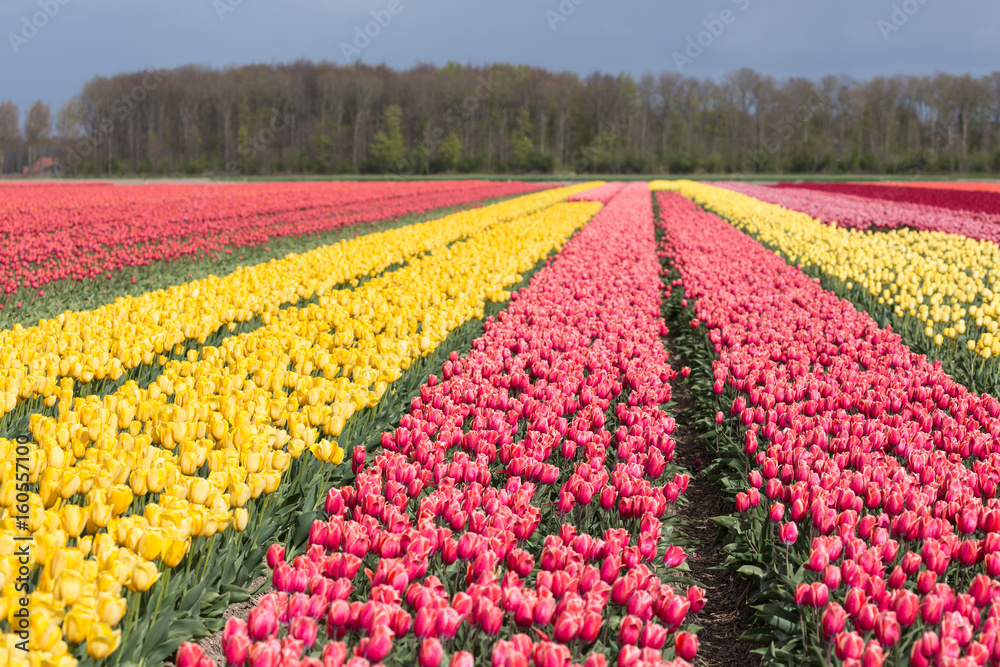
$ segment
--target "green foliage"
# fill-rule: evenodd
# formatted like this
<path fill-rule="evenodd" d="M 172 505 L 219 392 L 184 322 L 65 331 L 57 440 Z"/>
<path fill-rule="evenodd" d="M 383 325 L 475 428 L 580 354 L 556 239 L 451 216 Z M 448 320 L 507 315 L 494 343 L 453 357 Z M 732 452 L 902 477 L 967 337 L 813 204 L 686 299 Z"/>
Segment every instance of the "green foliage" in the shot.
<path fill-rule="evenodd" d="M 688 174 L 693 172 L 697 166 L 697 161 L 691 156 L 685 153 L 677 153 L 670 156 L 668 160 L 668 166 L 670 174 Z"/>
<path fill-rule="evenodd" d="M 518 114 L 516 128 L 512 136 L 512 146 L 515 166 L 519 169 L 524 170 L 529 170 L 531 165 L 532 158 L 535 151 L 534 147 L 529 136 L 533 129 L 527 108 L 521 108 Z"/>
<path fill-rule="evenodd" d="M 431 170 L 436 173 L 451 171 L 457 166 L 462 156 L 462 143 L 456 132 L 452 131 L 445 139 L 440 146 L 431 162 Z"/>
<path fill-rule="evenodd" d="M 371 154 L 374 168 L 383 173 L 390 173 L 398 170 L 398 166 L 405 157 L 405 149 L 401 126 L 402 118 L 402 109 L 397 105 L 388 105 L 383 112 L 383 126 L 375 136 L 371 148 Z"/>
<path fill-rule="evenodd" d="M 463 174 L 476 173 L 483 171 L 485 160 L 480 155 L 467 155 L 460 158 L 457 165 L 458 172 Z"/>

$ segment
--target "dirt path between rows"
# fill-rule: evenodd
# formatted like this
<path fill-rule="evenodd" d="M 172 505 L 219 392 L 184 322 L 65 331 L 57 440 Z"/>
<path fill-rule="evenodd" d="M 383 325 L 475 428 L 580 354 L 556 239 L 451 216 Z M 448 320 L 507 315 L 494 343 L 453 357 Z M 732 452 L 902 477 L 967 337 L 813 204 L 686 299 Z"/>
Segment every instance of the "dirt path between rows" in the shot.
<path fill-rule="evenodd" d="M 718 540 L 720 529 L 711 519 L 731 512 L 733 508 L 725 506 L 723 493 L 704 475 L 704 466 L 715 458 L 711 442 L 697 440 L 697 431 L 692 424 L 694 404 L 685 381 L 679 375 L 671 384 L 673 401 L 671 413 L 677 424 L 674 438 L 676 442 L 675 462 L 691 471 L 692 477 L 685 494 L 688 502 L 680 505 L 677 516 L 683 521 L 681 531 L 698 545 L 687 561 L 691 569 L 690 576 L 700 582 L 706 590 L 707 605 L 695 616 L 696 622 L 704 628 L 698 632 L 699 650 L 694 662 L 695 667 L 758 667 L 760 658 L 751 652 L 754 646 L 737 640 L 750 626 L 752 611 L 745 601 L 751 584 L 732 570 L 722 569 L 725 555 Z M 667 347 L 673 367 L 678 371 L 685 362 L 668 340 Z"/>

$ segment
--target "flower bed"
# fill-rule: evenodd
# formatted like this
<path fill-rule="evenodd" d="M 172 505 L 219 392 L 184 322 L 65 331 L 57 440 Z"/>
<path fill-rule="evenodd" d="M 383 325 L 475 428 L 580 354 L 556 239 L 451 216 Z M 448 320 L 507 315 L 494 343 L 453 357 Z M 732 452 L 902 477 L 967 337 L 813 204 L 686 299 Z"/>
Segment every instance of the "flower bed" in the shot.
<path fill-rule="evenodd" d="M 34 187 L 6 189 L 0 209 L 0 232 L 6 236 L 0 252 L 0 286 L 7 295 L 23 287 L 37 289 L 56 280 L 76 280 L 115 273 L 123 268 L 191 256 L 213 255 L 228 249 L 262 244 L 274 237 L 310 234 L 368 221 L 381 220 L 488 198 L 528 192 L 552 187 L 544 184 L 446 181 L 439 182 L 291 183 L 113 186 L 65 185 L 46 187 L 44 199 Z"/>
<path fill-rule="evenodd" d="M 693 585 L 679 592 L 669 585 L 672 570 L 683 567 L 685 552 L 668 544 L 672 531 L 669 509 L 688 484 L 686 475 L 667 472 L 673 453 L 673 420 L 658 407 L 669 400 L 672 372 L 659 337 L 667 332 L 659 314 L 660 290 L 649 193 L 645 184 L 627 187 L 492 321 L 466 356 L 452 355 L 438 378 L 432 376 L 394 430 L 385 432 L 373 453 L 359 447 L 350 456 L 358 475 L 353 485 L 329 490 L 326 500 L 327 519 L 314 522 L 307 551 L 288 562 L 280 545 L 268 552 L 277 593 L 264 597 L 244 621 L 229 620 L 223 639 L 228 663 L 258 665 L 282 656 L 292 664 L 361 666 L 386 660 L 429 667 L 450 665 L 567 665 L 573 660 L 594 667 L 615 659 L 619 665 L 654 665 L 670 659 L 692 660 L 697 650 L 697 637 L 681 629 L 688 614 L 703 606 L 703 591 Z M 186 644 L 178 654 L 178 667 L 201 664 L 198 650 Z"/>
<path fill-rule="evenodd" d="M 1000 242 L 1000 215 L 956 210 L 912 203 L 897 202 L 873 198 L 808 190 L 768 187 L 729 182 L 721 182 L 716 185 L 789 209 L 803 212 L 828 224 L 860 230 L 909 228 L 916 230 L 945 232 L 996 243 Z"/>
<path fill-rule="evenodd" d="M 768 658 L 792 665 L 807 659 L 845 664 L 953 664 L 960 656 L 982 665 L 997 646 L 1000 550 L 997 484 L 1000 480 L 1000 403 L 994 397 L 972 395 L 923 357 L 912 353 L 900 340 L 743 233 L 676 194 L 659 194 L 664 251 L 674 266 L 678 318 L 690 322 L 683 344 L 689 359 L 697 358 L 703 398 L 703 410 L 715 405 L 721 451 L 715 474 L 730 487 L 739 514 L 726 521 L 741 546 L 733 554 L 747 564 L 741 571 L 758 580 L 758 620 L 769 629 L 748 633 L 748 639 L 769 644 Z"/>
<path fill-rule="evenodd" d="M 930 188 L 917 186 L 905 188 L 843 183 L 779 183 L 776 188 L 806 189 L 832 193 L 854 195 L 899 202 L 913 203 L 964 211 L 976 211 L 991 214 L 1000 214 L 1000 192 L 995 191 Z"/>

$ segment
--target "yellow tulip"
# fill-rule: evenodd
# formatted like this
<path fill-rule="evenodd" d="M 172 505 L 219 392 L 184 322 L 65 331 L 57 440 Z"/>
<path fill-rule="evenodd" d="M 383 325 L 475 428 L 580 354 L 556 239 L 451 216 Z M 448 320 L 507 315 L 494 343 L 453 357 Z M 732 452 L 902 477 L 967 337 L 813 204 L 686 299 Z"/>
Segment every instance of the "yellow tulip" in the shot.
<path fill-rule="evenodd" d="M 128 486 L 121 484 L 113 486 L 109 495 L 109 498 L 114 514 L 119 515 L 123 513 L 131 504 L 134 498 L 134 494 Z"/>
<path fill-rule="evenodd" d="M 153 584 L 159 578 L 160 574 L 155 564 L 147 561 L 136 563 L 131 573 L 131 580 L 128 586 L 131 591 L 136 592 L 143 592 L 149 589 Z"/>
<path fill-rule="evenodd" d="M 110 627 L 114 627 L 120 622 L 126 611 L 127 603 L 125 599 L 112 594 L 103 593 L 98 596 L 97 609 L 98 614 L 101 621 Z"/>
<path fill-rule="evenodd" d="M 195 478 L 190 484 L 187 496 L 191 502 L 202 506 L 207 500 L 211 491 L 211 486 L 206 479 Z"/>
<path fill-rule="evenodd" d="M 109 572 L 100 572 L 97 577 L 97 586 L 99 594 L 102 593 L 107 593 L 116 596 L 120 594 L 122 587 L 121 583 Z"/>
<path fill-rule="evenodd" d="M 164 545 L 161 558 L 165 566 L 170 567 L 176 567 L 187 553 L 190 543 L 190 539 L 167 538 Z"/>
<path fill-rule="evenodd" d="M 77 605 L 67 612 L 63 619 L 62 628 L 65 638 L 70 642 L 76 644 L 81 643 L 86 640 L 88 630 L 91 624 L 98 619 L 90 612 Z"/>
<path fill-rule="evenodd" d="M 159 557 L 164 547 L 164 541 L 158 532 L 148 531 L 143 533 L 138 542 L 138 553 L 144 558 L 148 560 L 153 560 Z"/>
<path fill-rule="evenodd" d="M 71 504 L 63 507 L 59 512 L 60 520 L 63 528 L 69 536 L 75 538 L 80 536 L 86 525 L 86 521 L 89 515 L 81 506 Z"/>
<path fill-rule="evenodd" d="M 108 625 L 99 621 L 91 624 L 87 630 L 86 638 L 88 655 L 93 658 L 98 659 L 105 658 L 117 649 L 119 645 L 121 637 L 121 630 L 116 630 L 112 631 Z"/>
<path fill-rule="evenodd" d="M 233 527 L 238 532 L 242 532 L 246 528 L 249 518 L 248 511 L 244 508 L 241 507 L 234 510 L 233 515 Z"/>
<path fill-rule="evenodd" d="M 240 482 L 236 482 L 230 486 L 230 505 L 235 508 L 242 508 L 251 497 L 251 489 L 247 484 Z"/>
<path fill-rule="evenodd" d="M 98 502 L 90 505 L 90 515 L 88 519 L 88 532 L 96 533 L 100 528 L 104 528 L 108 526 L 113 516 L 111 506 Z"/>
<path fill-rule="evenodd" d="M 333 451 L 330 461 L 333 465 L 339 465 L 343 462 L 345 451 L 344 453 L 344 449 L 336 445 L 335 444 Z"/>
<path fill-rule="evenodd" d="M 58 577 L 56 588 L 56 593 L 63 602 L 68 605 L 73 605 L 80 597 L 84 583 L 82 576 L 78 571 L 72 570 L 64 570 Z"/>

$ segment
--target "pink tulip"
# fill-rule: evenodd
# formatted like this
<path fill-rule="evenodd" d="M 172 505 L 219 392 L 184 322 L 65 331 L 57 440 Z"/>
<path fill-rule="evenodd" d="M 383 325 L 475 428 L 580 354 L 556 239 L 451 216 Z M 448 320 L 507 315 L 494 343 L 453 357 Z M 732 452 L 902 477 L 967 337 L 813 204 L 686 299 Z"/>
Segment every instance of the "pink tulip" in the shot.
<path fill-rule="evenodd" d="M 698 640 L 696 635 L 686 632 L 680 632 L 675 637 L 675 649 L 677 656 L 690 662 L 694 660 L 698 650 Z"/>
<path fill-rule="evenodd" d="M 266 554 L 266 559 L 268 566 L 272 569 L 274 569 L 278 563 L 282 561 L 284 557 L 284 547 L 278 544 L 273 544 L 268 547 Z"/>
<path fill-rule="evenodd" d="M 197 667 L 200 661 L 204 656 L 204 651 L 199 645 L 189 642 L 183 642 L 178 649 L 175 660 L 177 667 Z"/>
<path fill-rule="evenodd" d="M 278 619 L 275 611 L 267 607 L 259 606 L 250 610 L 247 620 L 247 626 L 249 637 L 256 641 L 260 641 L 272 636 L 277 632 L 278 626 Z"/>
<path fill-rule="evenodd" d="M 438 667 L 442 662 L 444 654 L 443 648 L 439 639 L 435 638 L 427 638 L 422 641 L 418 657 L 418 664 L 422 667 Z"/>
<path fill-rule="evenodd" d="M 779 529 L 779 536 L 782 543 L 786 545 L 792 545 L 797 541 L 798 535 L 798 528 L 795 523 L 789 522 L 781 525 Z"/>
<path fill-rule="evenodd" d="M 249 667 L 278 667 L 281 660 L 281 644 L 275 639 L 262 642 L 256 642 L 250 646 L 248 654 L 248 663 Z"/>

